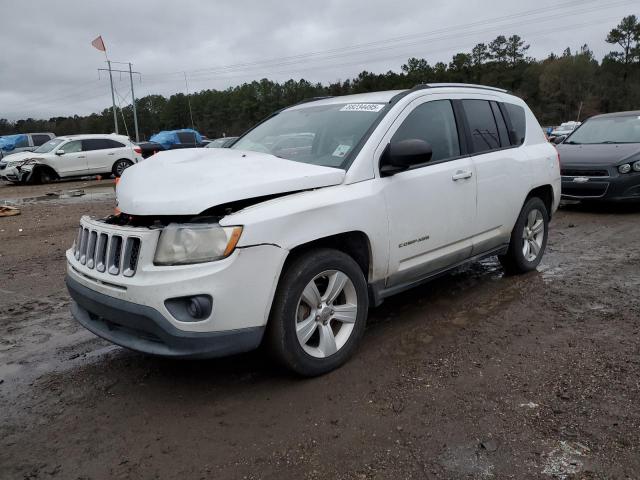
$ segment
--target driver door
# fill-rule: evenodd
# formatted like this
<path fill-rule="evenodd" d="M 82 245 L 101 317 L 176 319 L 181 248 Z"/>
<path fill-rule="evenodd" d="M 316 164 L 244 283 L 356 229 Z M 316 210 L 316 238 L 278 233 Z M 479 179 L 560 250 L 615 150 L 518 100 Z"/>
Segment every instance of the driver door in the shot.
<path fill-rule="evenodd" d="M 417 99 L 405 109 L 393 125 L 379 148 L 379 156 L 389 142 L 411 139 L 420 139 L 429 143 L 433 151 L 431 161 L 381 179 L 387 206 L 390 237 L 390 257 L 388 271 L 387 287 L 399 286 L 419 280 L 462 261 L 471 256 L 473 230 L 476 212 L 476 177 L 472 160 L 466 153 L 463 131 L 458 125 L 452 102 L 446 98 L 429 95 L 429 100 Z"/>
<path fill-rule="evenodd" d="M 86 173 L 87 168 L 86 154 L 82 151 L 82 144 L 81 140 L 71 140 L 61 145 L 57 151 L 57 158 L 55 162 L 55 169 L 60 177 L 79 175 Z M 59 152 L 65 152 L 62 154 Z"/>

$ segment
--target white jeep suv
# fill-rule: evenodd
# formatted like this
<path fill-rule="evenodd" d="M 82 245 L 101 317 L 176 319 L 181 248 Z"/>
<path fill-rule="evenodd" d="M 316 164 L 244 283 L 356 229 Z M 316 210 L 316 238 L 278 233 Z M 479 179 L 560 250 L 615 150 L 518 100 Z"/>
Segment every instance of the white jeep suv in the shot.
<path fill-rule="evenodd" d="M 303 375 L 318 375 L 340 366 L 354 351 L 364 331 L 369 306 L 471 260 L 497 254 L 507 271 L 517 273 L 535 270 L 546 248 L 549 218 L 559 205 L 561 180 L 556 149 L 547 142 L 534 115 L 522 100 L 499 89 L 469 85 L 429 84 L 405 90 L 316 99 L 279 111 L 241 137 L 230 149 L 196 149 L 162 152 L 153 159 L 125 171 L 116 191 L 121 214 L 104 219 L 82 218 L 74 246 L 66 253 L 73 315 L 85 328 L 117 344 L 146 353 L 177 357 L 211 357 L 252 350 L 265 341 L 283 364 Z M 308 148 L 280 148 L 280 138 L 313 137 Z"/>
<path fill-rule="evenodd" d="M 122 135 L 108 134 L 88 134 L 57 137 L 45 143 L 33 151 L 17 153 L 7 157 L 0 162 L 0 179 L 17 183 L 46 183 L 56 179 L 97 174 L 112 174 L 119 177 L 126 168 L 142 160 L 141 149 L 132 143 L 128 137 Z"/>

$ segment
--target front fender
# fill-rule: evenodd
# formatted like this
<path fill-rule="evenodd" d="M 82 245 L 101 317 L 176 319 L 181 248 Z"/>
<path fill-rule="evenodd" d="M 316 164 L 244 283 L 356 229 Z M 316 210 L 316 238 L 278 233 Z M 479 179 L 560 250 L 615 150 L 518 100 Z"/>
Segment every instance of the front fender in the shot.
<path fill-rule="evenodd" d="M 364 233 L 368 238 L 371 250 L 371 269 L 372 281 L 385 277 L 388 265 L 389 245 L 389 227 L 385 202 L 378 181 L 370 180 L 354 184 L 333 186 L 282 197 L 253 206 L 223 218 L 220 223 L 224 225 L 243 225 L 244 229 L 238 246 L 246 246 L 264 244 L 274 244 L 288 250 L 313 241 L 339 234 L 356 231 Z"/>

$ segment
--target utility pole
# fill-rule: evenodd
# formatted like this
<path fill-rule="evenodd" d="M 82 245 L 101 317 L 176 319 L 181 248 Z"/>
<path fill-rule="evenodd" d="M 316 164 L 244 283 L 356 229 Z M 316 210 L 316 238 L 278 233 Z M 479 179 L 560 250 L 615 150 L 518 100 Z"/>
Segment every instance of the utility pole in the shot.
<path fill-rule="evenodd" d="M 108 69 L 98 69 L 98 71 L 108 71 L 110 80 L 112 100 L 113 104 L 113 110 L 115 129 L 115 134 L 119 133 L 117 120 L 115 96 L 113 83 L 112 72 L 129 74 L 130 78 L 131 91 L 132 95 L 132 102 L 136 137 L 136 141 L 139 141 L 139 137 L 136 105 L 133 84 L 133 74 L 141 75 L 140 72 L 132 71 L 132 63 L 118 62 L 107 60 Z M 111 65 L 112 63 L 128 65 L 128 70 L 119 70 L 113 69 Z"/>
<path fill-rule="evenodd" d="M 136 142 L 139 142 L 139 136 L 138 125 L 136 105 L 136 101 L 134 92 L 132 65 L 129 61 L 129 72 L 131 89 L 132 101 L 133 111 L 134 123 Z"/>
<path fill-rule="evenodd" d="M 187 96 L 189 111 L 192 129 L 195 130 L 193 119 L 191 106 L 189 89 L 186 72 L 183 72 L 184 76 L 187 94 Z"/>
<path fill-rule="evenodd" d="M 583 105 L 583 103 L 581 100 L 579 107 L 577 119 L 576 121 L 580 121 L 580 117 Z"/>
<path fill-rule="evenodd" d="M 117 134 L 119 133 L 118 128 L 118 123 L 117 119 L 116 106 L 112 75 L 111 62 L 110 60 L 107 60 L 109 74 L 111 91 L 113 109 L 113 113 L 115 129 L 115 133 Z"/>

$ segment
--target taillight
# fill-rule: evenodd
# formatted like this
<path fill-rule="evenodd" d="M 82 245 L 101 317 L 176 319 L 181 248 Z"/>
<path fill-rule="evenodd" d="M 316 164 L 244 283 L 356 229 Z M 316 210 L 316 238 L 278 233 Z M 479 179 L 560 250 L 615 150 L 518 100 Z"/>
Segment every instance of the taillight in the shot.
<path fill-rule="evenodd" d="M 135 148 L 133 149 L 136 154 L 142 154 L 142 150 L 139 146 L 135 146 L 137 147 L 133 147 Z"/>

